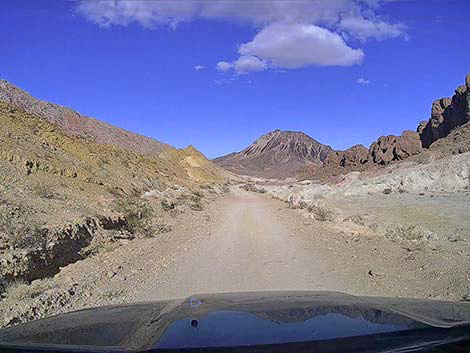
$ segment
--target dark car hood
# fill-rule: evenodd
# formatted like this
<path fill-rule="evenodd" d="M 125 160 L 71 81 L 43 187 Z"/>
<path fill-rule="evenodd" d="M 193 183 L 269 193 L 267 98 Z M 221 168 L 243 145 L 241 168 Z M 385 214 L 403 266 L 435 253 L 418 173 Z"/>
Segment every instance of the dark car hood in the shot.
<path fill-rule="evenodd" d="M 0 330 L 0 347 L 11 348 L 27 347 L 37 349 L 65 351 L 127 351 L 176 350 L 205 347 L 219 348 L 224 347 L 281 347 L 286 344 L 313 342 L 330 342 L 334 340 L 344 340 L 350 348 L 355 346 L 351 344 L 353 338 L 366 337 L 379 337 L 382 344 L 391 338 L 404 337 L 411 333 L 413 337 L 427 342 L 436 340 L 437 335 L 442 339 L 462 339 L 470 322 L 470 304 L 463 303 L 409 299 L 352 296 L 337 292 L 248 292 L 194 295 L 186 299 L 101 307 L 72 312 Z M 402 339 L 402 344 L 411 341 Z M 457 336 L 448 334 L 458 332 Z"/>

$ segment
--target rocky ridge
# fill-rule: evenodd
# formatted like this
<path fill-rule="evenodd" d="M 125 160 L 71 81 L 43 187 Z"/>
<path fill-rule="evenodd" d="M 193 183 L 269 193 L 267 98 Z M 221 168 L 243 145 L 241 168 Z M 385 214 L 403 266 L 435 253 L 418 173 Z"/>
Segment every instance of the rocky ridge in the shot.
<path fill-rule="evenodd" d="M 25 91 L 5 80 L 0 80 L 0 101 L 8 104 L 33 115 L 44 119 L 60 128 L 66 134 L 95 139 L 97 143 L 109 144 L 129 149 L 137 153 L 150 154 L 158 154 L 170 146 L 166 144 L 144 136 L 111 125 L 99 120 L 85 116 L 69 108 L 59 105 L 37 99 Z"/>

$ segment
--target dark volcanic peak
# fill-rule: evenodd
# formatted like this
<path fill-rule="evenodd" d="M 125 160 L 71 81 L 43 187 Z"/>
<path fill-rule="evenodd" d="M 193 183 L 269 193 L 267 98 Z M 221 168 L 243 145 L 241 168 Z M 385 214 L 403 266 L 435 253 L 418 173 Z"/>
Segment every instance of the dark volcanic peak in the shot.
<path fill-rule="evenodd" d="M 307 164 L 311 163 L 320 164 L 324 161 L 328 154 L 332 149 L 328 146 L 322 144 L 302 132 L 274 130 L 262 136 L 256 140 L 249 146 L 243 150 L 237 153 L 233 153 L 213 160 L 219 165 L 236 173 L 255 176 L 260 176 L 276 178 L 282 178 L 295 175 L 295 172 Z"/>
<path fill-rule="evenodd" d="M 329 146 L 323 145 L 304 133 L 296 131 L 282 131 L 277 129 L 262 136 L 256 140 L 247 148 L 240 152 L 247 156 L 256 156 L 274 150 L 276 158 L 281 158 L 280 163 L 284 162 L 288 162 L 292 160 L 316 162 L 323 161 L 326 156 L 325 152 L 329 150 Z"/>
<path fill-rule="evenodd" d="M 65 133 L 94 139 L 99 143 L 114 145 L 132 150 L 139 153 L 150 154 L 158 154 L 170 146 L 156 140 L 122 129 L 92 118 L 87 117 L 69 108 L 37 99 L 32 96 L 27 92 L 4 80 L 0 80 L 0 102 L 5 102 L 13 105 L 20 109 L 44 119 L 59 126 Z"/>

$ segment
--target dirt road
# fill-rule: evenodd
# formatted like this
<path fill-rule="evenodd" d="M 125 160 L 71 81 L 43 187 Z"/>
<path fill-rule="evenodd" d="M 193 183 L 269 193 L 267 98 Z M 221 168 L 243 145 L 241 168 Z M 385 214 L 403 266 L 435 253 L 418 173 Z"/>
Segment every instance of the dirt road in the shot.
<path fill-rule="evenodd" d="M 468 270 L 469 252 L 462 250 L 460 243 L 452 243 L 453 248 L 421 246 L 412 248 L 408 245 L 391 241 L 371 233 L 351 232 L 350 223 L 317 221 L 306 210 L 292 209 L 279 200 L 233 187 L 232 192 L 208 204 L 204 211 L 188 211 L 173 219 L 172 231 L 151 238 L 135 239 L 111 251 L 103 252 L 65 267 L 52 279 L 53 289 L 31 299 L 14 302 L 0 302 L 0 316 L 9 318 L 0 325 L 23 322 L 77 309 L 104 305 L 181 298 L 196 294 L 229 291 L 284 290 L 334 290 L 353 294 L 459 300 L 469 292 L 470 274 Z"/>
<path fill-rule="evenodd" d="M 445 252 L 429 248 L 410 249 L 398 243 L 373 235 L 349 233 L 347 225 L 316 221 L 301 210 L 291 209 L 281 202 L 264 195 L 253 193 L 234 187 L 231 193 L 209 204 L 204 211 L 188 213 L 178 216 L 172 232 L 154 238 L 135 240 L 113 251 L 80 261 L 65 268 L 54 279 L 59 283 L 75 283 L 89 296 L 79 299 L 72 304 L 73 308 L 114 303 L 180 298 L 195 294 L 228 291 L 269 290 L 336 290 L 353 294 L 448 299 L 458 299 L 467 292 L 467 285 L 458 279 L 468 278 L 465 268 L 456 264 L 468 262 L 454 251 Z"/>
<path fill-rule="evenodd" d="M 230 291 L 318 289 L 335 289 L 339 287 L 333 275 L 325 278 L 325 260 L 318 254 L 313 254 L 303 241 L 296 237 L 294 229 L 285 227 L 273 213 L 272 209 L 273 205 L 272 200 L 234 187 L 233 194 L 218 204 L 220 215 L 214 232 L 189 250 L 185 252 L 165 271 L 159 274 L 157 280 L 146 289 L 140 299 L 153 300 L 160 298 L 177 298 L 199 293 Z M 165 285 L 158 285 L 163 281 Z"/>

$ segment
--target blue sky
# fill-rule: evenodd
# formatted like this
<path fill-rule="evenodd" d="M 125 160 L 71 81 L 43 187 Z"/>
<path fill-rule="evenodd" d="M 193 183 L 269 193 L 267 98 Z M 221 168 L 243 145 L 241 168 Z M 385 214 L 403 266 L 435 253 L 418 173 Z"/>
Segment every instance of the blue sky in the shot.
<path fill-rule="evenodd" d="M 462 84 L 466 73 L 470 71 L 470 43 L 468 29 L 470 10 L 468 0 L 360 1 L 350 0 L 266 1 L 246 3 L 251 0 L 177 1 L 115 1 L 5 0 L 0 3 L 0 76 L 42 99 L 68 106 L 82 113 L 179 147 L 193 144 L 210 158 L 242 149 L 260 135 L 274 129 L 301 130 L 323 143 L 341 150 L 359 142 L 367 146 L 380 135 L 398 134 L 405 129 L 415 129 L 419 121 L 429 118 L 432 100 L 451 95 L 456 86 Z"/>

